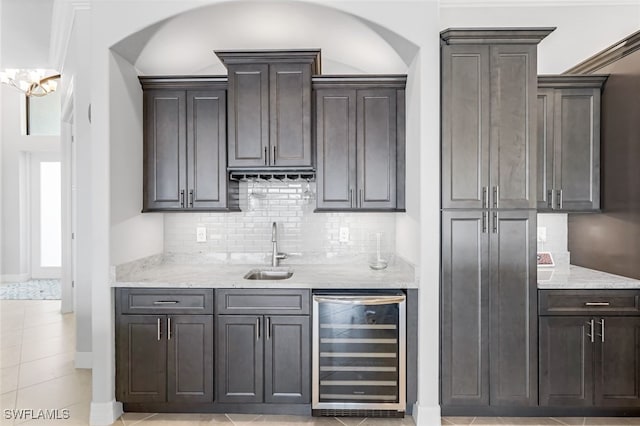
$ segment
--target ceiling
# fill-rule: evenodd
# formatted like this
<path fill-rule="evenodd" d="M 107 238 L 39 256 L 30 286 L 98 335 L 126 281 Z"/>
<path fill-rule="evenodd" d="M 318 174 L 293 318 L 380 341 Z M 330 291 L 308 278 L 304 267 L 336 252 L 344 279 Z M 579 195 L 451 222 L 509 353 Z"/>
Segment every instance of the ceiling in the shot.
<path fill-rule="evenodd" d="M 0 69 L 9 68 L 49 68 L 49 44 L 51 28 L 51 19 L 54 0 L 1 0 L 0 9 Z"/>

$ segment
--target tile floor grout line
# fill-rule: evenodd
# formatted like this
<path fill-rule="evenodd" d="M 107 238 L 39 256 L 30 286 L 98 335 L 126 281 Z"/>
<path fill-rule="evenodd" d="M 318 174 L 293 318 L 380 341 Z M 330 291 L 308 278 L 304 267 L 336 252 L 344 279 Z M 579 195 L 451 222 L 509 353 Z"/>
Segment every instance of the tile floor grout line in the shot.
<path fill-rule="evenodd" d="M 564 425 L 569 426 L 568 423 L 566 423 L 554 417 L 551 417 L 549 418 L 557 422 L 561 425 Z"/>
<path fill-rule="evenodd" d="M 140 419 L 129 425 L 124 421 L 123 417 L 125 413 L 118 418 L 121 419 L 124 426 L 134 426 L 153 417 L 157 415 L 159 413 L 150 413 L 150 415 L 141 419 Z"/>

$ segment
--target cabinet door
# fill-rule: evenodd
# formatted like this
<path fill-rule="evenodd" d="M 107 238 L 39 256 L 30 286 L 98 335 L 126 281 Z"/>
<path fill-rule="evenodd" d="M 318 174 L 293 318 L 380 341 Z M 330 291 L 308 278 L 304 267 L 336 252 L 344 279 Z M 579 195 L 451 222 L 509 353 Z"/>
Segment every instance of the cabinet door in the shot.
<path fill-rule="evenodd" d="M 491 57 L 491 88 L 490 173 L 491 206 L 495 208 L 536 209 L 536 164 L 537 127 L 536 123 L 537 95 L 536 45 L 496 45 L 490 47 Z"/>
<path fill-rule="evenodd" d="M 593 402 L 593 362 L 594 344 L 591 339 L 591 317 L 573 316 L 552 316 L 548 317 L 540 317 L 539 353 L 540 359 L 540 406 L 591 406 Z"/>
<path fill-rule="evenodd" d="M 271 147 L 270 162 L 271 166 L 312 166 L 311 131 L 311 64 L 289 64 L 284 63 L 269 65 L 270 115 L 270 143 Z"/>
<path fill-rule="evenodd" d="M 556 208 L 569 211 L 574 210 L 598 210 L 600 206 L 600 93 L 599 89 L 558 89 L 555 93 L 555 124 L 554 139 L 556 148 L 555 153 L 555 189 L 561 191 L 557 195 Z"/>
<path fill-rule="evenodd" d="M 489 84 L 489 46 L 468 45 L 470 46 L 443 46 L 442 51 L 442 95 L 441 99 L 442 105 L 442 156 L 441 160 L 442 174 L 442 208 L 482 208 L 486 201 L 489 179 L 488 155 L 489 149 L 489 101 L 490 97 Z"/>
<path fill-rule="evenodd" d="M 213 402 L 213 333 L 213 315 L 170 315 L 167 321 L 168 336 L 167 389 L 168 402 Z"/>
<path fill-rule="evenodd" d="M 117 340 L 117 388 L 118 399 L 123 402 L 165 402 L 167 394 L 167 362 L 166 317 L 151 315 L 119 315 L 118 319 Z"/>
<path fill-rule="evenodd" d="M 144 94 L 144 122 L 146 127 L 144 134 L 144 210 L 157 209 L 178 209 L 186 207 L 187 168 L 186 153 L 185 92 L 170 90 L 147 90 Z"/>
<path fill-rule="evenodd" d="M 228 72 L 228 148 L 228 167 L 236 167 L 268 166 L 269 132 L 269 85 L 268 64 L 252 64 L 250 65 L 228 65 Z"/>
<path fill-rule="evenodd" d="M 355 207 L 356 163 L 356 90 L 317 90 L 315 95 L 316 105 L 316 130 L 317 156 L 317 209 L 349 209 Z"/>
<path fill-rule="evenodd" d="M 442 213 L 442 235 L 441 356 L 441 396 L 443 405 L 489 405 L 489 337 L 488 333 L 489 293 L 489 252 L 487 230 L 487 212 L 475 211 L 447 211 Z"/>
<path fill-rule="evenodd" d="M 187 91 L 187 126 L 188 180 L 188 206 L 196 208 L 227 208 L 226 150 L 226 96 L 224 90 L 213 90 L 209 91 Z"/>
<path fill-rule="evenodd" d="M 554 118 L 554 89 L 538 89 L 537 106 L 537 210 L 550 210 L 554 208 L 553 203 L 554 199 L 553 195 L 553 168 L 554 146 L 553 142 Z"/>
<path fill-rule="evenodd" d="M 362 209 L 392 209 L 396 207 L 396 151 L 397 141 L 396 118 L 397 114 L 396 105 L 396 91 L 391 89 L 357 90 L 357 175 L 358 197 L 357 206 Z"/>
<path fill-rule="evenodd" d="M 536 210 L 527 211 L 492 211 L 490 249 L 490 360 L 490 372 L 491 405 L 500 406 L 534 406 L 538 405 L 537 318 L 536 224 Z"/>
<path fill-rule="evenodd" d="M 266 316 L 265 324 L 265 403 L 310 403 L 310 387 L 311 368 L 310 349 L 311 343 L 309 316 Z"/>
<path fill-rule="evenodd" d="M 599 407 L 640 407 L 640 317 L 601 317 L 596 319 L 596 328 L 600 334 L 596 336 L 595 385 L 595 405 Z"/>
<path fill-rule="evenodd" d="M 217 354 L 217 372 L 216 376 L 217 392 L 216 401 L 230 403 L 258 403 L 263 402 L 263 385 L 264 377 L 263 362 L 264 342 L 263 344 L 262 316 L 228 315 L 218 315 L 217 320 L 216 350 Z"/>

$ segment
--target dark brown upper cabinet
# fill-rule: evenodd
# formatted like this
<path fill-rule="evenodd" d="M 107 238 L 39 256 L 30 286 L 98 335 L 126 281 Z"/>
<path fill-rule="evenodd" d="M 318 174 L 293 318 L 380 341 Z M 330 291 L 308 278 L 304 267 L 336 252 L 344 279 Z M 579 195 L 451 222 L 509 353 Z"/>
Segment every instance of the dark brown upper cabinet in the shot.
<path fill-rule="evenodd" d="M 536 208 L 536 72 L 537 44 L 554 29 L 548 28 L 534 29 L 450 29 L 442 33 L 441 65 L 442 155 L 441 159 L 442 173 L 441 208 L 492 208 L 525 209 Z"/>
<path fill-rule="evenodd" d="M 237 182 L 231 182 L 227 179 L 226 162 L 226 78 L 204 77 L 175 78 L 170 77 L 139 77 L 144 93 L 144 182 L 143 211 L 217 211 L 237 210 Z"/>
<path fill-rule="evenodd" d="M 317 211 L 359 210 L 364 211 L 405 211 L 405 94 L 406 76 L 369 76 L 365 77 L 323 76 L 314 78 L 316 148 L 317 152 Z"/>
<path fill-rule="evenodd" d="M 294 168 L 299 169 L 313 169 L 313 161 L 311 123 L 311 75 L 320 73 L 320 50 L 283 50 L 265 51 L 219 51 L 215 52 L 228 69 L 228 169 Z"/>
<path fill-rule="evenodd" d="M 539 211 L 598 211 L 600 207 L 600 110 L 601 90 L 608 76 L 590 75 L 550 75 L 538 77 L 538 140 L 537 207 Z"/>

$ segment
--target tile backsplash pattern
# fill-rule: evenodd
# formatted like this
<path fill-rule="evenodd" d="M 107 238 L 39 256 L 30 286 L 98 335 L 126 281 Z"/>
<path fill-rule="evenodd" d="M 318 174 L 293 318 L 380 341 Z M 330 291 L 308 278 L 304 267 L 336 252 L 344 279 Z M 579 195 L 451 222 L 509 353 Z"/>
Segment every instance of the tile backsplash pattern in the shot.
<path fill-rule="evenodd" d="M 292 255 L 286 263 L 306 262 L 311 258 L 321 257 L 323 261 L 346 262 L 356 257 L 365 258 L 376 251 L 376 232 L 382 232 L 382 251 L 386 254 L 392 253 L 395 245 L 395 213 L 314 213 L 316 186 L 315 182 L 294 181 L 240 182 L 240 206 L 243 212 L 221 213 L 166 213 L 164 220 L 164 253 L 197 254 L 203 255 L 213 261 L 230 262 L 255 262 L 272 253 L 271 224 L 275 221 L 278 227 L 278 250 Z M 196 229 L 200 226 L 207 228 L 207 242 L 196 242 Z M 349 227 L 349 242 L 339 242 L 340 227 Z"/>

